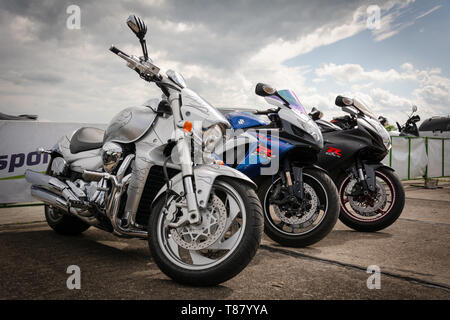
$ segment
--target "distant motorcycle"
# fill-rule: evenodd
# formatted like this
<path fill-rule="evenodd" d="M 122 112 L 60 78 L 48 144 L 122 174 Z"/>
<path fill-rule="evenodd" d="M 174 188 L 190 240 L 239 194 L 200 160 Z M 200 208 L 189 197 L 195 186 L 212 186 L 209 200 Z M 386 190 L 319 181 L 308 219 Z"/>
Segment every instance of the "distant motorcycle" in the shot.
<path fill-rule="evenodd" d="M 400 136 L 419 136 L 419 130 L 416 124 L 416 123 L 420 121 L 420 116 L 418 115 L 414 115 L 415 112 L 417 112 L 417 107 L 415 104 L 412 108 L 412 112 L 409 116 L 408 119 L 402 127 L 397 121 L 396 123 Z"/>
<path fill-rule="evenodd" d="M 381 230 L 391 225 L 400 215 L 403 209 L 405 201 L 404 189 L 399 178 L 392 168 L 381 163 L 391 147 L 390 137 L 387 131 L 365 105 L 357 99 L 351 99 L 346 97 L 338 96 L 335 104 L 350 115 L 343 117 L 335 118 L 330 122 L 321 119 L 322 113 L 314 108 L 309 115 L 320 126 L 324 139 L 324 147 L 318 156 L 317 164 L 326 170 L 333 179 L 338 189 L 341 209 L 339 218 L 345 225 L 356 230 L 369 232 Z"/>

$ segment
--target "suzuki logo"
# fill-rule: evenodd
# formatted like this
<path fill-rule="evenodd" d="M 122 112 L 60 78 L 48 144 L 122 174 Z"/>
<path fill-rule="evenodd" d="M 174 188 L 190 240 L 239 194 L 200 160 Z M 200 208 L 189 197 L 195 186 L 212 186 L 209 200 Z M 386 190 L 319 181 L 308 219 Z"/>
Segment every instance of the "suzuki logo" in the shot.
<path fill-rule="evenodd" d="M 326 150 L 326 154 L 331 156 L 340 157 L 338 158 L 342 157 L 341 150 L 333 147 L 328 147 L 327 152 Z"/>

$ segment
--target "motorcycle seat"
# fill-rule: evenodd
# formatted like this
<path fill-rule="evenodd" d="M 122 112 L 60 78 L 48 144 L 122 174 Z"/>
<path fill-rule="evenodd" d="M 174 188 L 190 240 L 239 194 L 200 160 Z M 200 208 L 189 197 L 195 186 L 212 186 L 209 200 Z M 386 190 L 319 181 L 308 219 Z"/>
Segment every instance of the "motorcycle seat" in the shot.
<path fill-rule="evenodd" d="M 70 143 L 70 153 L 76 153 L 89 150 L 96 149 L 100 148 L 103 144 L 104 130 L 92 127 L 82 127 L 75 132 L 72 137 Z"/>

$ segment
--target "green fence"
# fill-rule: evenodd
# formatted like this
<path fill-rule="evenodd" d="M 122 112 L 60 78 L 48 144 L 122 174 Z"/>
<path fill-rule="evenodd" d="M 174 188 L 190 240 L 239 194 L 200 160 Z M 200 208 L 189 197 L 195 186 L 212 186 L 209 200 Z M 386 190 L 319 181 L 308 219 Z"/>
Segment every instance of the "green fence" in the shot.
<path fill-rule="evenodd" d="M 388 164 L 385 158 L 384 163 L 394 168 L 403 180 L 408 180 L 420 178 L 431 178 L 450 177 L 450 138 L 426 137 L 411 137 L 391 136 L 392 146 L 388 156 Z"/>

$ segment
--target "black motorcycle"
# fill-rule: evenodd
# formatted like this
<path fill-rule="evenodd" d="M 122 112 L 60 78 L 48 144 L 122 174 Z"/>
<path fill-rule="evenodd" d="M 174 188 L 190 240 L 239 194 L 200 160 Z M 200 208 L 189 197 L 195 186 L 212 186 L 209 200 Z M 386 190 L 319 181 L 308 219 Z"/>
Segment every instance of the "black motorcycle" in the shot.
<path fill-rule="evenodd" d="M 341 206 L 340 219 L 345 225 L 358 231 L 372 232 L 384 229 L 396 221 L 403 209 L 405 201 L 405 194 L 401 181 L 393 169 L 381 163 L 383 159 L 388 153 L 391 146 L 390 136 L 386 130 L 363 103 L 355 99 L 337 96 L 335 104 L 350 115 L 344 117 L 334 118 L 332 123 L 321 119 L 322 113 L 314 108 L 309 115 L 314 119 L 321 129 L 324 139 L 324 147 L 318 156 L 317 165 L 327 170 L 337 186 Z"/>
<path fill-rule="evenodd" d="M 265 233 L 273 240 L 285 246 L 300 247 L 309 246 L 323 239 L 333 228 L 339 216 L 339 203 L 337 190 L 332 180 L 323 169 L 314 165 L 323 144 L 323 138 L 319 127 L 307 114 L 300 101 L 292 90 L 278 90 L 261 83 L 256 86 L 256 94 L 265 98 L 268 103 L 277 108 L 250 112 L 224 111 L 234 131 L 234 136 L 228 140 L 222 149 L 216 149 L 217 154 L 228 164 L 250 177 L 258 186 L 258 194 L 263 208 Z M 272 135 L 272 130 L 278 132 L 278 137 Z"/>
<path fill-rule="evenodd" d="M 405 124 L 402 127 L 397 121 L 396 123 L 399 133 L 400 131 L 400 136 L 419 136 L 419 130 L 416 124 L 416 123 L 420 121 L 420 116 L 418 115 L 414 115 L 414 114 L 417 110 L 417 106 L 414 105 L 412 108 L 412 112 Z"/>

